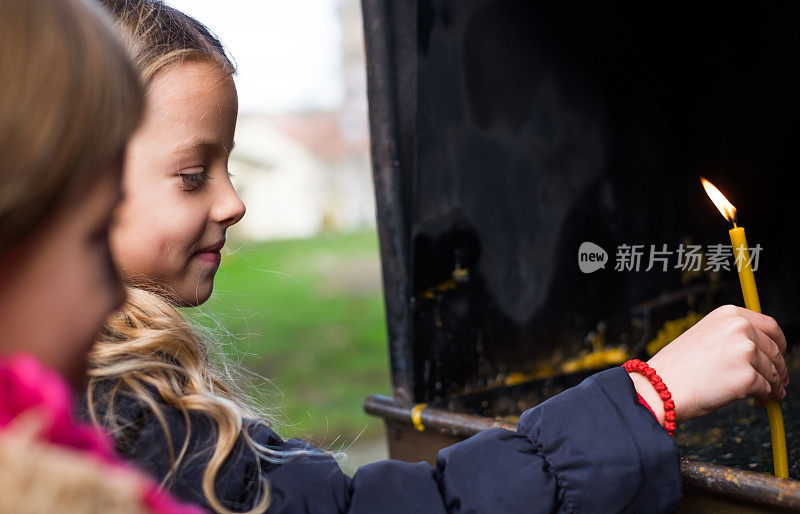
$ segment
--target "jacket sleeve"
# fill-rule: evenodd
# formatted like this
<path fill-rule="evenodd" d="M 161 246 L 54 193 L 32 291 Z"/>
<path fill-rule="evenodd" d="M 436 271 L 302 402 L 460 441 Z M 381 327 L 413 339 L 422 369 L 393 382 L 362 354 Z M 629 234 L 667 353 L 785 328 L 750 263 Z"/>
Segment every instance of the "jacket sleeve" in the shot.
<path fill-rule="evenodd" d="M 310 472 L 307 458 L 290 461 L 266 472 L 274 491 L 271 512 L 429 513 L 530 512 L 637 512 L 671 512 L 677 510 L 681 494 L 678 450 L 673 440 L 639 401 L 630 378 L 621 367 L 593 375 L 577 386 L 523 413 L 516 432 L 500 429 L 490 429 L 440 451 L 435 469 L 422 462 L 414 464 L 388 460 L 361 467 L 351 481 L 343 482 L 339 471 L 330 462 L 327 471 Z M 318 481 L 316 486 L 303 481 L 309 474 Z M 337 488 L 319 487 L 320 483 L 337 483 Z M 331 480 L 318 482 L 326 472 Z"/>
<path fill-rule="evenodd" d="M 264 479 L 269 484 L 270 513 L 422 513 L 549 512 L 609 513 L 614 512 L 671 512 L 677 510 L 681 493 L 678 451 L 674 441 L 639 401 L 630 379 L 622 367 L 595 374 L 577 386 L 523 413 L 516 432 L 492 428 L 440 451 L 435 468 L 425 463 L 410 463 L 388 460 L 361 467 L 352 479 L 344 475 L 333 458 L 296 439 L 284 441 L 265 425 L 256 425 L 249 433 L 258 443 L 275 450 L 267 459 L 255 457 L 241 442 L 218 476 L 217 491 L 226 507 L 243 511 L 257 503 Z M 192 428 L 186 461 L 166 482 L 178 497 L 208 507 L 201 488 L 202 476 L 215 440 L 213 426 L 200 415 L 191 414 Z M 171 469 L 161 428 L 150 418 L 125 454 L 160 480 Z M 165 409 L 174 440 L 178 446 L 186 434 L 182 414 Z"/>
<path fill-rule="evenodd" d="M 586 512 L 672 512 L 678 509 L 681 493 L 678 447 L 672 437 L 659 425 L 650 411 L 640 403 L 627 372 L 620 367 L 593 375 L 576 387 L 556 396 L 523 414 L 517 428 L 518 433 L 524 433 L 546 461 L 552 473 L 557 477 L 559 501 L 567 511 Z"/>

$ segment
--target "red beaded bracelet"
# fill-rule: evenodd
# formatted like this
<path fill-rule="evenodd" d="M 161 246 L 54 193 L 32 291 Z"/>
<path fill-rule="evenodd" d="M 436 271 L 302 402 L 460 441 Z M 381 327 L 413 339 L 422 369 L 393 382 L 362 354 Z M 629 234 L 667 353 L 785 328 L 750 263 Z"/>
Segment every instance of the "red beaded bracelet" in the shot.
<path fill-rule="evenodd" d="M 674 433 L 676 428 L 676 421 L 675 406 L 670 393 L 666 386 L 653 368 L 644 362 L 637 359 L 632 359 L 623 364 L 624 369 L 629 373 L 635 372 L 644 375 L 651 383 L 663 402 L 665 424 L 664 422 L 664 428 L 668 431 L 669 435 L 674 437 Z"/>

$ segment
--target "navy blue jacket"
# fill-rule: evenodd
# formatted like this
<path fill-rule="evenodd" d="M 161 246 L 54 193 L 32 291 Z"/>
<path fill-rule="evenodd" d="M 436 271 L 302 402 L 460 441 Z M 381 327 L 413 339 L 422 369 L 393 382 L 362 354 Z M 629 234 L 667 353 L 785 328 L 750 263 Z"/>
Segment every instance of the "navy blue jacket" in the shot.
<path fill-rule="evenodd" d="M 426 463 L 410 463 L 388 460 L 361 467 L 352 479 L 344 475 L 333 458 L 327 455 L 291 457 L 279 463 L 261 462 L 240 441 L 217 477 L 217 493 L 227 507 L 238 510 L 252 507 L 259 496 L 259 477 L 267 478 L 271 497 L 269 513 L 383 513 L 616 512 L 671 512 L 677 510 L 681 494 L 678 451 L 675 442 L 638 401 L 631 381 L 622 367 L 595 374 L 577 386 L 523 413 L 516 432 L 492 428 L 440 451 L 435 469 Z M 130 403 L 123 408 L 132 425 L 118 445 L 127 458 L 160 480 L 170 468 L 170 458 L 161 426 L 142 404 Z M 170 487 L 179 498 L 208 507 L 200 483 L 215 440 L 213 424 L 200 414 L 192 414 L 189 452 Z M 248 429 L 257 443 L 288 451 L 309 447 L 298 439 L 283 440 L 267 427 L 257 423 Z M 184 439 L 186 426 L 182 413 L 164 405 L 172 436 L 178 448 Z"/>

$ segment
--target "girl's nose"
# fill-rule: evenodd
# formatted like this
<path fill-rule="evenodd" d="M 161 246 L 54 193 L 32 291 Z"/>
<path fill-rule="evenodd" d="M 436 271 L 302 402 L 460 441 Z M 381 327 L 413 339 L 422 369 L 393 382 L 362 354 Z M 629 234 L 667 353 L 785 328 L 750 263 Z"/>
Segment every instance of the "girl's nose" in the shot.
<path fill-rule="evenodd" d="M 230 179 L 226 179 L 225 184 L 219 192 L 212 208 L 211 214 L 214 221 L 222 224 L 227 227 L 233 225 L 241 220 L 245 213 L 246 208 L 244 203 L 237 193 Z"/>

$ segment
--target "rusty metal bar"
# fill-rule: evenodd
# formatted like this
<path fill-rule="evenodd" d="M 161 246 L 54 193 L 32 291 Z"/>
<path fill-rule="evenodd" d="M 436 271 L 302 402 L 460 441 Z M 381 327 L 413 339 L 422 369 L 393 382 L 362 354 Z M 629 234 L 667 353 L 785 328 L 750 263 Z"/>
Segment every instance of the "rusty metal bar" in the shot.
<path fill-rule="evenodd" d="M 495 427 L 499 427 L 514 430 L 515 425 L 484 417 L 458 413 L 440 409 L 426 407 L 421 411 L 420 420 L 423 426 L 429 429 L 455 436 L 469 437 L 482 430 Z M 413 425 L 412 418 L 412 406 L 405 406 L 394 399 L 383 395 L 372 395 L 366 399 L 364 407 L 366 412 L 386 419 L 406 424 Z"/>
<path fill-rule="evenodd" d="M 711 492 L 723 496 L 784 509 L 800 510 L 800 482 L 794 480 L 777 478 L 771 475 L 746 471 L 734 468 L 685 459 L 681 459 L 681 472 L 684 486 Z"/>
<path fill-rule="evenodd" d="M 681 459 L 681 473 L 684 487 L 695 489 L 711 495 L 748 502 L 764 507 L 800 510 L 800 481 L 777 478 L 771 475 L 685 459 Z M 456 413 L 441 409 L 427 407 L 421 410 L 419 417 L 426 430 L 448 434 L 465 438 L 487 428 L 500 427 L 515 431 L 516 425 L 480 416 L 461 413 Z M 411 425 L 413 405 L 405 405 L 392 398 L 381 395 L 371 395 L 366 400 L 364 406 L 366 412 L 383 418 L 388 421 Z"/>

